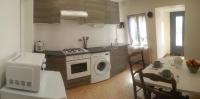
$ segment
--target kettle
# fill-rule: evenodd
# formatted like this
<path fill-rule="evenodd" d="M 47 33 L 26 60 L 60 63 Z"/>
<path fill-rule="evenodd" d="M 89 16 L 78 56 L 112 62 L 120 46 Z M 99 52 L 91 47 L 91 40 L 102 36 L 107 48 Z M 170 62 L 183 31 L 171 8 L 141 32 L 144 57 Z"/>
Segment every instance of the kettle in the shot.
<path fill-rule="evenodd" d="M 44 45 L 45 45 L 44 42 L 43 42 L 39 40 L 40 41 L 36 41 L 35 44 L 35 51 L 38 52 L 43 52 L 45 50 Z"/>

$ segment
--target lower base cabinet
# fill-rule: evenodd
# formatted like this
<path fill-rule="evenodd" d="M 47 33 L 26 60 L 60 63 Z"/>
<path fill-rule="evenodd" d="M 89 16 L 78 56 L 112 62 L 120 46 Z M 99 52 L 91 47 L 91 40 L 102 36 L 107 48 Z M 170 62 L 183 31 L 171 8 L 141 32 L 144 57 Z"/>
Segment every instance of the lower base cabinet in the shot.
<path fill-rule="evenodd" d="M 110 58 L 111 62 L 111 77 L 119 73 L 125 69 L 126 69 L 126 68 L 128 65 L 128 49 L 127 45 L 121 45 L 117 46 L 115 48 L 115 46 L 111 48 L 111 54 Z"/>
<path fill-rule="evenodd" d="M 65 88 L 71 88 L 83 85 L 91 84 L 90 83 L 91 76 L 84 76 L 86 77 L 82 77 L 74 79 L 68 80 L 66 81 L 66 85 L 67 87 Z"/>

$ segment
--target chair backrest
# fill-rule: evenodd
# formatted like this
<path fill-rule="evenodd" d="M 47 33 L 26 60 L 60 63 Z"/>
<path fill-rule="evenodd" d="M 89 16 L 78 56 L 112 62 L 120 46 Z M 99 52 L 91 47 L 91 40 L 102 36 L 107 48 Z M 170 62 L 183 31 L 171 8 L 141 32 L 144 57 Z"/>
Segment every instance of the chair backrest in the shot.
<path fill-rule="evenodd" d="M 131 72 L 133 72 L 133 67 L 136 65 L 141 64 L 139 65 L 143 68 L 140 69 L 144 69 L 145 68 L 145 64 L 144 60 L 143 51 L 142 50 L 140 51 L 134 52 L 129 55 L 129 64 Z M 139 71 L 135 71 L 135 74 L 137 72 Z M 134 73 L 133 73 L 133 74 L 134 74 Z"/>
<path fill-rule="evenodd" d="M 164 96 L 169 98 L 167 99 L 178 99 L 177 96 L 178 96 L 177 94 L 176 85 L 176 81 L 173 77 L 168 79 L 167 78 L 163 78 L 162 76 L 152 73 L 144 73 L 141 71 L 139 71 L 140 81 L 141 79 L 141 84 L 143 87 L 145 99 L 149 99 L 148 92 L 152 92 L 158 96 Z M 147 78 L 153 81 L 158 82 L 162 82 L 166 83 L 171 84 L 172 88 L 172 90 L 168 92 L 169 91 L 163 91 L 159 89 L 162 89 L 158 87 L 154 87 L 150 86 L 144 82 L 144 78 Z"/>
<path fill-rule="evenodd" d="M 137 99 L 137 92 L 142 88 L 141 83 L 136 81 L 135 78 L 135 74 L 139 72 L 140 70 L 144 69 L 145 63 L 144 62 L 143 51 L 136 51 L 138 52 L 134 52 L 129 55 L 129 63 L 131 75 L 132 76 L 133 86 L 134 98 Z M 138 91 L 137 88 L 137 87 L 140 87 Z"/>

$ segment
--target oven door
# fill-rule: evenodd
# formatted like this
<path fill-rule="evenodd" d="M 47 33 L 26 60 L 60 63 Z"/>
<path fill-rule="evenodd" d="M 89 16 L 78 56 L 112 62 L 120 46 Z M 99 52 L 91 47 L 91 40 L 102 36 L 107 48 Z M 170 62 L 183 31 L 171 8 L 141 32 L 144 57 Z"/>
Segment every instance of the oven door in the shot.
<path fill-rule="evenodd" d="M 86 76 L 90 75 L 90 59 L 81 59 L 83 60 L 78 60 L 70 61 L 66 63 L 67 65 L 66 70 L 67 68 L 67 80 L 73 79 Z"/>

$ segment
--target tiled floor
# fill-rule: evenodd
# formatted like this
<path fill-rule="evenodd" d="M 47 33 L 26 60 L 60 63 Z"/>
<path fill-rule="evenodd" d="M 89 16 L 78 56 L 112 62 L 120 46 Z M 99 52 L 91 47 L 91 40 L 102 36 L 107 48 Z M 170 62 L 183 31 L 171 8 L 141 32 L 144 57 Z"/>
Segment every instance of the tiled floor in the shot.
<path fill-rule="evenodd" d="M 110 79 L 99 83 L 93 84 L 88 85 L 75 88 L 68 90 L 67 91 L 67 99 L 133 99 L 133 93 L 132 82 L 131 75 L 128 69 Z M 190 96 L 190 99 L 200 99 L 200 96 Z"/>

